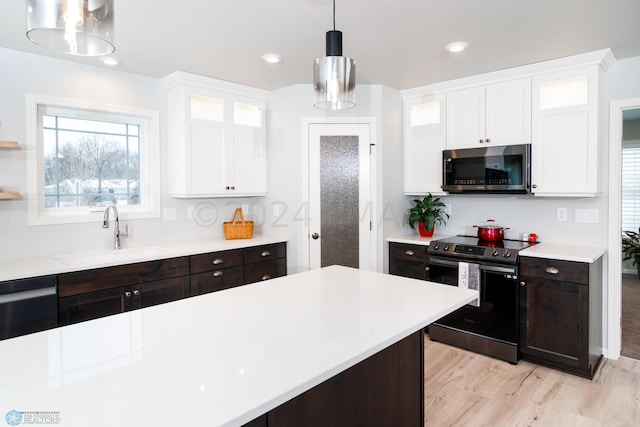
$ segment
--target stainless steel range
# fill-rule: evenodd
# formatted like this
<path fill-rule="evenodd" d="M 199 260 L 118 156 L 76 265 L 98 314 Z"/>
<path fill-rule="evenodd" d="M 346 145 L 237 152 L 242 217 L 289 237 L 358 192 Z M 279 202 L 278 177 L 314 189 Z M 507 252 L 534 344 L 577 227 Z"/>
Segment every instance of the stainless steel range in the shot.
<path fill-rule="evenodd" d="M 518 359 L 519 323 L 519 300 L 518 267 L 519 252 L 533 244 L 528 242 L 509 240 L 491 242 L 468 236 L 456 236 L 431 242 L 427 250 L 429 255 L 428 280 L 458 287 L 459 280 L 478 288 L 480 297 L 473 305 L 466 305 L 429 326 L 430 339 L 446 343 L 507 361 L 516 364 Z"/>

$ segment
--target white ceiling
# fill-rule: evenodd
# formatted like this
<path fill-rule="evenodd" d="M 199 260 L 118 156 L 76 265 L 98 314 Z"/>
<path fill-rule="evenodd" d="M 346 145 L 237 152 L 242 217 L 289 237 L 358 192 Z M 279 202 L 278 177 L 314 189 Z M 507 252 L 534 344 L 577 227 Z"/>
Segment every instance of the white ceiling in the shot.
<path fill-rule="evenodd" d="M 405 89 L 442 81 L 611 47 L 617 59 L 640 55 L 640 0 L 336 0 L 336 29 L 343 31 L 343 54 L 356 60 L 358 83 L 383 84 L 396 89 Z M 270 90 L 298 83 L 311 83 L 313 58 L 325 55 L 325 31 L 332 29 L 332 0 L 115 0 L 116 22 L 116 54 L 123 62 L 119 70 L 158 78 L 180 70 Z M 25 35 L 25 2 L 21 0 L 2 0 L 0 4 L 0 47 L 98 65 L 95 58 L 72 57 L 51 52 L 28 41 Z M 470 45 L 466 52 L 456 55 L 444 52 L 446 42 L 466 40 Z M 284 64 L 274 65 L 263 64 L 261 55 L 272 52 L 284 55 Z"/>

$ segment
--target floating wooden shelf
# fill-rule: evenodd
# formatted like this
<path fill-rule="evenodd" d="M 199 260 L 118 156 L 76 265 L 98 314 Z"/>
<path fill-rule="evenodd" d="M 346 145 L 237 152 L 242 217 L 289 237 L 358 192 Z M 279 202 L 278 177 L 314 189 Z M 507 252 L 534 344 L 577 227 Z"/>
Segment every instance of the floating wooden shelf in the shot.
<path fill-rule="evenodd" d="M 17 149 L 20 147 L 19 146 L 18 142 L 12 141 L 1 141 L 0 139 L 0 149 Z"/>
<path fill-rule="evenodd" d="M 20 199 L 21 197 L 20 193 L 12 192 L 4 192 L 0 191 L 0 200 L 13 200 Z"/>

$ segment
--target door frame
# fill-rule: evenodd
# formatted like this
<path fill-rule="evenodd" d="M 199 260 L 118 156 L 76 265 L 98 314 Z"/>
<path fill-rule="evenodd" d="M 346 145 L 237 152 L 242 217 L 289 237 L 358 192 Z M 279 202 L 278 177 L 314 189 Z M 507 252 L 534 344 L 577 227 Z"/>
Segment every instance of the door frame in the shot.
<path fill-rule="evenodd" d="M 301 152 L 302 172 L 302 203 L 301 210 L 305 211 L 304 220 L 300 222 L 298 235 L 303 239 L 300 250 L 302 267 L 301 271 L 310 271 L 309 258 L 310 254 L 309 245 L 310 238 L 309 207 L 310 198 L 309 191 L 309 149 L 310 145 L 309 132 L 311 125 L 369 125 L 371 151 L 370 162 L 370 195 L 372 216 L 371 221 L 375 226 L 378 212 L 377 158 L 376 121 L 375 117 L 304 117 L 302 121 L 302 138 L 303 144 Z M 381 271 L 378 262 L 378 249 L 381 245 L 381 231 L 374 227 L 370 241 L 371 245 L 369 249 L 370 255 L 370 265 L 372 271 Z"/>
<path fill-rule="evenodd" d="M 640 108 L 640 97 L 610 101 L 609 131 L 609 224 L 608 237 L 607 272 L 607 339 L 605 357 L 616 360 L 621 356 L 621 318 L 622 314 L 621 287 L 622 262 L 621 247 L 621 166 L 623 119 L 623 110 Z"/>

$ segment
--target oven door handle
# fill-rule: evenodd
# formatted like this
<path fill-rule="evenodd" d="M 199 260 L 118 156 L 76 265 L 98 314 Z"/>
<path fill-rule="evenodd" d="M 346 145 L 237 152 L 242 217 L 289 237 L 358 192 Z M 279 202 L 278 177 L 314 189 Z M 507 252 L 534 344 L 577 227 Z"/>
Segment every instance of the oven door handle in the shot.
<path fill-rule="evenodd" d="M 505 267 L 489 265 L 486 265 L 478 263 L 480 270 L 485 271 L 498 273 L 515 274 L 516 272 L 516 267 Z M 459 263 L 460 262 L 447 260 L 430 258 L 429 265 L 434 265 L 448 267 L 458 267 Z"/>

